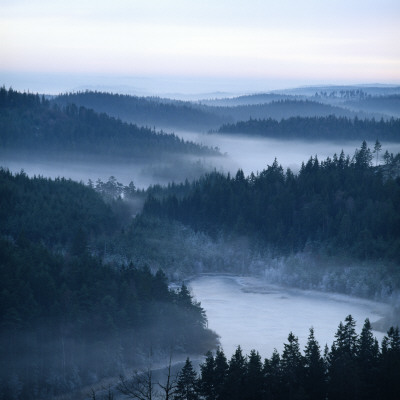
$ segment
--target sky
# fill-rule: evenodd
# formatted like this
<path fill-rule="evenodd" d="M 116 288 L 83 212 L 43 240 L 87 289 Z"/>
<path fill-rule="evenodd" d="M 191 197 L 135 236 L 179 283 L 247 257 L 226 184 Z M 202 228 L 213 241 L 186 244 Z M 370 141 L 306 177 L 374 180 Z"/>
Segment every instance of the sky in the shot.
<path fill-rule="evenodd" d="M 151 93 L 210 91 L 234 92 L 259 91 L 307 85 L 375 83 L 400 84 L 400 0 L 197 0 L 94 0 L 0 0 L 0 83 L 22 90 L 55 92 L 83 88 L 113 88 L 117 91 L 134 91 Z"/>

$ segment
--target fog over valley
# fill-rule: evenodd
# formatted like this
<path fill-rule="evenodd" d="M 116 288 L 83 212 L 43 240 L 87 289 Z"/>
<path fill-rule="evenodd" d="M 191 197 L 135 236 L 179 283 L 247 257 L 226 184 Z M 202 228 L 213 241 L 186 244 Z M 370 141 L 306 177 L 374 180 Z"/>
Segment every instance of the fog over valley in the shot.
<path fill-rule="evenodd" d="M 226 152 L 226 160 L 217 159 L 214 163 L 216 169 L 221 166 L 223 171 L 235 173 L 240 167 L 246 175 L 253 173 L 259 172 L 267 166 L 272 164 L 275 158 L 285 169 L 289 168 L 298 173 L 302 162 L 306 162 L 311 157 L 317 156 L 321 160 L 331 157 L 336 153 L 338 156 L 343 149 L 345 154 L 353 154 L 356 148 L 360 146 L 360 142 L 350 141 L 337 141 L 333 142 L 327 141 L 283 140 L 250 137 L 243 135 L 201 134 L 193 132 L 178 132 L 177 134 L 186 140 L 192 141 L 213 147 L 217 146 L 224 155 Z M 388 151 L 394 153 L 400 152 L 400 143 L 388 143 L 382 142 L 382 146 L 383 152 Z"/>
<path fill-rule="evenodd" d="M 140 97 L 88 91 L 62 94 L 55 97 L 17 91 L 0 87 L 0 360 L 0 399 L 174 399 L 341 399 L 349 391 L 351 398 L 368 398 L 359 393 L 373 393 L 372 398 L 396 399 L 400 368 L 400 209 L 400 121 L 396 118 L 397 88 L 322 88 L 283 94 L 270 93 L 189 102 L 157 97 Z"/>
<path fill-rule="evenodd" d="M 333 342 L 337 321 L 343 320 L 346 313 L 351 314 L 357 322 L 357 331 L 360 331 L 365 319 L 369 318 L 373 324 L 389 312 L 389 306 L 385 304 L 342 295 L 325 294 L 321 292 L 295 290 L 269 284 L 267 280 L 235 276 L 214 276 L 210 275 L 196 278 L 190 281 L 189 285 L 196 299 L 201 302 L 207 313 L 209 327 L 219 333 L 222 347 L 227 354 L 233 354 L 239 344 L 247 355 L 253 348 L 258 350 L 263 357 L 270 358 L 275 348 L 281 353 L 284 348 L 283 338 L 291 331 L 298 335 L 301 348 L 306 346 L 309 328 L 314 327 L 316 337 L 322 347 Z M 373 334 L 380 342 L 383 337 L 384 333 L 374 330 Z"/>

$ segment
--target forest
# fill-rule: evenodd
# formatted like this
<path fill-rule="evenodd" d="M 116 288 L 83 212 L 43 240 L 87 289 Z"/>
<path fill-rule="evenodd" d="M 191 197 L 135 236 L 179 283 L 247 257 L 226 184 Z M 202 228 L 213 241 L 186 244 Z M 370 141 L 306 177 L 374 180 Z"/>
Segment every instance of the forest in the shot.
<path fill-rule="evenodd" d="M 61 106 L 66 106 L 69 104 L 74 104 L 95 110 L 135 124 L 146 126 L 154 126 L 173 129 L 202 129 L 206 127 L 210 128 L 221 124 L 225 121 L 224 118 L 214 114 L 211 109 L 201 109 L 195 104 L 188 102 L 151 97 L 142 97 L 109 93 L 85 91 L 86 92 L 69 93 L 60 95 L 51 100 L 52 102 Z"/>
<path fill-rule="evenodd" d="M 125 213 L 118 214 L 118 204 L 106 204 L 101 196 L 88 186 L 64 179 L 52 180 L 40 177 L 29 178 L 22 172 L 15 175 L 4 169 L 0 171 L 0 206 L 2 223 L 0 229 L 0 327 L 1 369 L 0 398 L 8 399 L 13 398 L 27 399 L 48 398 L 96 382 L 104 377 L 116 375 L 126 366 L 140 365 L 151 348 L 155 358 L 169 352 L 201 353 L 216 346 L 217 335 L 206 328 L 207 320 L 203 309 L 192 297 L 185 284 L 176 290 L 169 289 L 167 276 L 161 271 L 152 272 L 148 266 L 130 263 L 104 262 L 92 249 L 90 244 L 100 237 L 113 234 L 124 227 Z"/>
<path fill-rule="evenodd" d="M 317 102 L 301 95 L 262 94 L 218 101 L 190 103 L 158 98 L 144 98 L 93 92 L 70 93 L 53 98 L 10 90 L 0 87 L 0 146 L 5 154 L 19 150 L 46 156 L 64 153 L 100 156 L 101 161 L 122 157 L 154 163 L 167 158 L 221 156 L 219 149 L 185 141 L 176 135 L 131 123 L 160 127 L 169 124 L 179 128 L 218 129 L 218 133 L 236 133 L 291 138 L 365 140 L 352 156 L 342 153 L 320 160 L 316 154 L 303 163 L 298 173 L 283 168 L 276 159 L 264 169 L 246 176 L 241 168 L 233 174 L 215 169 L 193 180 L 137 188 L 134 182 L 121 184 L 115 176 L 82 183 L 61 177 L 53 179 L 0 168 L 0 399 L 47 399 L 76 391 L 135 368 L 144 368 L 150 352 L 154 360 L 165 360 L 171 353 L 199 355 L 218 348 L 218 334 L 208 329 L 207 315 L 183 281 L 189 276 L 204 272 L 223 272 L 261 276 L 276 284 L 343 293 L 397 304 L 400 291 L 400 154 L 383 153 L 380 140 L 398 141 L 399 120 L 387 118 L 378 120 L 355 117 L 364 114 L 342 108 L 342 102 L 370 101 L 374 96 L 344 94 L 341 98 L 320 93 Z M 367 320 L 360 336 L 355 335 L 353 320 L 349 316 L 337 331 L 335 343 L 322 354 L 312 332 L 303 356 L 294 333 L 290 333 L 284 352 L 262 362 L 256 351 L 245 357 L 239 348 L 229 362 L 221 349 L 208 354 L 198 377 L 188 361 L 178 380 L 182 386 L 186 371 L 191 378 L 192 393 L 178 384 L 173 398 L 230 399 L 239 398 L 292 399 L 389 398 L 398 390 L 399 330 L 392 327 L 380 346 L 372 339 L 371 326 Z M 400 321 L 400 311 L 394 307 L 394 323 Z M 374 149 L 368 148 L 367 139 L 375 141 Z M 92 399 L 102 397 L 93 392 Z"/>
<path fill-rule="evenodd" d="M 304 163 L 296 176 L 289 168 L 285 173 L 276 160 L 260 173 L 245 177 L 241 169 L 234 177 L 216 172 L 211 173 L 192 183 L 184 195 L 178 196 L 173 194 L 163 198 L 149 197 L 144 206 L 144 213 L 178 220 L 196 230 L 203 231 L 215 236 L 219 233 L 245 235 L 277 252 L 299 252 L 309 245 L 317 249 L 322 247 L 328 252 L 344 252 L 360 259 L 385 259 L 398 265 L 400 261 L 400 217 L 398 205 L 400 201 L 400 178 L 385 174 L 383 168 L 377 168 L 372 165 L 374 155 L 364 142 L 351 158 L 343 153 L 319 162 L 316 156 Z M 394 157 L 387 154 L 388 166 L 399 163 L 399 155 Z"/>
<path fill-rule="evenodd" d="M 139 126 L 121 121 L 104 113 L 99 114 L 92 109 L 70 103 L 62 107 L 50 102 L 37 94 L 22 93 L 4 87 L 0 89 L 0 145 L 2 149 L 13 150 L 29 150 L 29 152 L 55 152 L 66 151 L 85 154 L 99 154 L 115 158 L 123 156 L 147 161 L 176 153 L 180 154 L 201 155 L 219 155 L 219 151 L 191 142 L 186 142 L 175 135 L 162 132 L 157 132 L 153 129 Z"/>
<path fill-rule="evenodd" d="M 308 117 L 326 117 L 333 114 L 342 117 L 352 118 L 356 117 L 365 118 L 372 112 L 367 113 L 354 111 L 334 105 L 324 103 L 303 96 L 273 95 L 254 95 L 222 100 L 201 100 L 197 102 L 192 102 L 150 97 L 151 98 L 96 92 L 86 91 L 82 92 L 63 94 L 51 99 L 51 103 L 64 107 L 70 104 L 81 106 L 136 124 L 167 129 L 174 129 L 179 130 L 186 129 L 206 132 L 211 129 L 216 129 L 224 124 L 237 122 L 251 118 L 271 119 L 278 120 L 295 116 Z M 379 113 L 371 113 L 375 117 L 382 117 Z"/>
<path fill-rule="evenodd" d="M 271 119 L 251 119 L 247 121 L 241 121 L 234 124 L 224 124 L 216 131 L 219 133 L 227 133 L 247 135 L 255 135 L 265 137 L 281 139 L 327 140 L 375 140 L 396 142 L 400 141 L 400 120 L 393 118 L 387 121 L 381 120 L 379 121 L 354 118 L 338 117 L 334 115 L 330 115 L 326 117 L 293 117 L 285 119 L 279 121 Z"/>

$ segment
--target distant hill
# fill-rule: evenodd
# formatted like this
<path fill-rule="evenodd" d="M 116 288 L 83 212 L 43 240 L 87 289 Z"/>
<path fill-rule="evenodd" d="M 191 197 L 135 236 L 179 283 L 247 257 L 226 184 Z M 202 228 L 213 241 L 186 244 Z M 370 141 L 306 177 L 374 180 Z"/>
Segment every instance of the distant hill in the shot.
<path fill-rule="evenodd" d="M 400 94 L 393 94 L 395 95 L 380 96 L 376 96 L 370 97 L 356 101 L 352 100 L 346 101 L 343 105 L 354 110 L 361 110 L 365 112 L 377 112 L 391 116 L 399 118 L 400 116 Z"/>
<path fill-rule="evenodd" d="M 105 114 L 100 114 L 90 109 L 70 103 L 65 106 L 50 103 L 43 97 L 36 95 L 7 90 L 3 86 L 0 90 L 0 144 L 2 149 L 17 150 L 26 150 L 39 152 L 46 151 L 65 151 L 116 156 L 126 156 L 138 159 L 155 158 L 159 160 L 163 155 L 170 154 L 213 155 L 219 154 L 217 151 L 194 143 L 184 141 L 173 134 L 167 134 L 150 129 L 127 123 Z"/>
<path fill-rule="evenodd" d="M 242 105 L 248 105 L 263 104 L 270 103 L 274 101 L 285 100 L 304 100 L 306 96 L 299 96 L 287 95 L 271 93 L 259 93 L 257 94 L 252 94 L 229 98 L 221 98 L 200 100 L 199 103 L 204 105 L 217 106 L 225 106 L 230 107 Z"/>
<path fill-rule="evenodd" d="M 376 84 L 366 85 L 360 84 L 362 85 L 340 85 L 308 86 L 296 88 L 280 90 L 276 90 L 271 93 L 275 94 L 292 95 L 312 96 L 316 93 L 321 92 L 328 92 L 328 93 L 336 91 L 336 92 L 345 91 L 354 91 L 361 90 L 369 95 L 376 96 L 398 94 L 400 94 L 400 86 L 390 85 Z"/>
<path fill-rule="evenodd" d="M 217 133 L 245 134 L 284 139 L 330 140 L 344 139 L 345 140 L 375 140 L 400 141 L 400 119 L 392 119 L 388 121 L 383 121 L 352 119 L 330 115 L 327 117 L 292 117 L 278 121 L 271 119 L 251 119 L 247 121 L 241 121 L 234 124 L 226 124 L 220 127 Z"/>
<path fill-rule="evenodd" d="M 279 100 L 264 104 L 244 105 L 233 107 L 213 107 L 215 114 L 232 118 L 235 122 L 251 118 L 256 119 L 265 119 L 269 118 L 277 120 L 298 116 L 303 117 L 323 117 L 333 115 L 340 117 L 347 117 L 354 118 L 357 114 L 347 109 L 309 100 Z"/>
<path fill-rule="evenodd" d="M 143 126 L 147 126 L 168 129 L 210 129 L 223 123 L 228 121 L 224 119 L 207 109 L 201 109 L 191 102 L 157 98 L 158 97 L 142 97 L 107 93 L 92 91 L 85 91 L 60 95 L 53 99 L 53 102 L 61 106 L 65 106 L 71 103 L 93 109 L 98 112 L 102 112 L 114 117 Z"/>
<path fill-rule="evenodd" d="M 372 117 L 381 118 L 380 114 L 369 114 L 365 112 L 344 107 L 340 104 L 332 104 L 321 97 L 308 99 L 304 96 L 294 96 L 287 94 L 277 94 L 273 93 L 248 95 L 227 99 L 204 100 L 199 102 L 192 102 L 153 97 L 142 97 L 88 91 L 82 92 L 65 94 L 58 96 L 51 101 L 63 108 L 70 104 L 90 108 L 138 125 L 176 130 L 187 130 L 206 131 L 216 129 L 223 124 L 232 123 L 251 118 L 270 118 L 278 120 L 298 116 L 307 117 L 335 115 L 339 117 L 360 118 L 367 118 Z"/>

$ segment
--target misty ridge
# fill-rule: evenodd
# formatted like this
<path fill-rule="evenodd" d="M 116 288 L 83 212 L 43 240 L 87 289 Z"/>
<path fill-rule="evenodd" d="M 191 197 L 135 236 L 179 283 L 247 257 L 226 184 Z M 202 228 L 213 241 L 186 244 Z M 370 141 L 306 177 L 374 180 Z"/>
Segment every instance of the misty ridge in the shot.
<path fill-rule="evenodd" d="M 332 115 L 340 117 L 367 119 L 389 119 L 393 117 L 398 118 L 398 97 L 394 95 L 386 96 L 348 96 L 345 101 L 338 103 L 335 95 L 320 95 L 306 96 L 275 94 L 257 94 L 228 99 L 202 100 L 189 102 L 170 99 L 113 94 L 109 93 L 85 91 L 86 92 L 71 93 L 55 96 L 51 101 L 60 105 L 74 104 L 94 109 L 98 112 L 103 112 L 125 121 L 147 126 L 155 126 L 162 129 L 207 131 L 216 129 L 224 123 L 231 123 L 252 118 L 270 118 L 278 120 L 297 116 L 306 117 L 326 117 Z M 367 110 L 363 110 L 362 103 L 368 100 L 371 105 Z M 381 103 L 387 105 L 381 107 Z M 352 102 L 348 102 L 349 97 Z"/>
<path fill-rule="evenodd" d="M 142 175 L 154 175 L 166 181 L 173 179 L 183 180 L 187 177 L 197 177 L 210 168 L 201 159 L 207 157 L 221 157 L 219 150 L 184 140 L 173 134 L 127 123 L 103 113 L 99 114 L 90 109 L 72 104 L 61 107 L 56 104 L 52 104 L 43 96 L 26 93 L 21 93 L 2 87 L 0 91 L 0 150 L 3 157 L 11 160 L 20 158 L 35 161 L 39 159 L 56 162 L 61 159 L 66 163 L 109 164 L 121 163 L 134 168 L 143 170 Z M 185 170 L 185 175 L 179 172 Z"/>
<path fill-rule="evenodd" d="M 4 161 L 0 170 L 1 364 L 0 394 L 3 398 L 34 399 L 77 394 L 82 387 L 94 387 L 103 379 L 110 379 L 114 388 L 119 375 L 144 367 L 150 351 L 154 362 L 163 362 L 172 354 L 177 357 L 196 356 L 215 350 L 224 340 L 209 328 L 206 311 L 183 282 L 202 273 L 249 275 L 281 286 L 338 293 L 386 302 L 391 311 L 363 331 L 369 339 L 372 328 L 384 331 L 400 322 L 400 155 L 384 144 L 399 141 L 399 123 L 397 117 L 398 88 L 309 88 L 291 92 L 248 95 L 230 99 L 214 99 L 191 102 L 93 92 L 69 93 L 52 98 L 0 88 L 0 155 Z M 264 159 L 262 167 L 246 172 L 227 163 L 229 152 L 216 141 L 218 136 L 238 147 L 233 137 L 240 135 L 243 143 L 255 135 L 269 135 L 283 141 L 307 138 L 305 151 L 324 136 L 356 149 L 352 153 L 343 151 L 324 158 L 315 154 L 303 160 L 297 171 L 282 167 L 279 158 Z M 400 361 L 398 330 L 392 327 L 381 346 L 368 342 L 375 356 L 356 365 L 357 372 L 372 366 L 387 378 L 387 395 L 395 394 L 396 371 Z M 344 329 L 343 324 L 321 370 L 334 374 L 341 370 L 342 355 L 354 359 L 356 350 L 351 320 Z M 45 160 L 50 171 L 58 163 L 79 166 L 74 180 L 63 177 L 46 178 L 46 169 L 32 175 L 17 167 L 22 161 L 33 162 L 35 158 Z M 269 374 L 286 371 L 288 352 L 268 358 L 263 368 Z M 303 392 L 307 371 L 296 347 L 296 338 L 292 335 L 289 340 L 298 362 L 296 390 Z M 241 364 L 258 363 L 255 351 L 248 358 L 238 353 Z M 146 184 L 138 184 L 137 171 L 152 177 Z M 351 349 L 339 346 L 347 333 L 353 342 Z M 110 171 L 117 164 L 119 169 L 100 178 L 96 171 Z M 288 376 L 281 375 L 274 389 L 279 388 Z M 203 384 L 202 398 L 208 398 L 204 390 L 214 383 Z M 95 169 L 88 181 L 85 167 Z M 326 398 L 326 385 L 317 397 Z M 328 398 L 338 398 L 332 389 Z M 232 381 L 224 390 L 233 390 Z M 177 133 L 165 133 L 163 129 L 171 129 Z M 7 163 L 14 162 L 10 172 Z M 210 353 L 206 362 L 212 363 Z"/>

